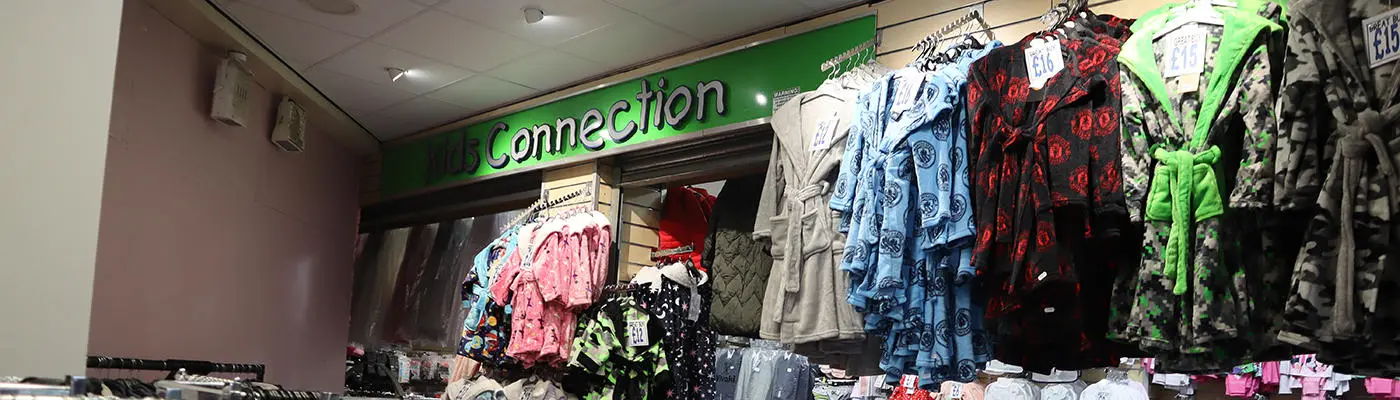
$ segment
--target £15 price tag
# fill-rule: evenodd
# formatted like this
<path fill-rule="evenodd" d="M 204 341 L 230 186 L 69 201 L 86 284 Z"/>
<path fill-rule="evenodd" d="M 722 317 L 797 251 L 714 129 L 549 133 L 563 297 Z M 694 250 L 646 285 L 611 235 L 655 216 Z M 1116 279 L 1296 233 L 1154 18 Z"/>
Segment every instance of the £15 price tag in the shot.
<path fill-rule="evenodd" d="M 1029 85 L 1031 89 L 1036 90 L 1042 89 L 1047 82 L 1064 68 L 1064 58 L 1059 39 L 1054 39 L 1039 45 L 1034 45 L 1026 50 L 1026 67 L 1029 77 Z"/>
<path fill-rule="evenodd" d="M 647 326 L 647 321 L 642 319 L 629 319 L 627 322 L 627 345 L 631 347 L 641 347 L 649 345 L 649 340 Z"/>
<path fill-rule="evenodd" d="M 1199 75 L 1204 71 L 1207 34 L 1205 30 L 1197 26 L 1180 28 L 1170 33 L 1163 38 L 1165 45 L 1162 76 L 1166 78 L 1171 78 L 1191 74 Z"/>
<path fill-rule="evenodd" d="M 1372 68 L 1400 59 L 1400 8 L 1396 8 L 1376 16 L 1364 20 L 1362 26 L 1365 36 L 1368 59 Z"/>
<path fill-rule="evenodd" d="M 819 120 L 816 131 L 814 134 L 809 150 L 812 152 L 817 152 L 826 150 L 830 148 L 833 139 L 839 123 L 839 119 L 834 115 L 830 118 Z"/>

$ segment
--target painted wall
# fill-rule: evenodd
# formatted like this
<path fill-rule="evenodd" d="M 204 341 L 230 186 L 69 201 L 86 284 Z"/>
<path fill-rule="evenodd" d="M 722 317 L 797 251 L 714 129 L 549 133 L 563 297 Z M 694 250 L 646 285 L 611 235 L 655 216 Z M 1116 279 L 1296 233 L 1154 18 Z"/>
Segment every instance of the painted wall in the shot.
<path fill-rule="evenodd" d="M 60 376 L 81 373 L 88 340 L 89 314 L 103 182 L 111 92 L 122 3 L 106 1 L 7 0 L 0 3 L 0 81 L 0 228 L 0 305 L 0 364 L 0 375 Z"/>
<path fill-rule="evenodd" d="M 141 0 L 125 0 L 111 116 L 88 354 L 150 358 L 174 358 L 267 364 L 268 380 L 297 389 L 341 391 L 351 294 L 353 246 L 357 220 L 357 159 L 312 126 L 307 153 L 281 153 L 268 140 L 277 99 L 264 88 L 254 88 L 249 127 L 228 127 L 207 118 L 214 74 L 223 51 L 205 47 Z"/>

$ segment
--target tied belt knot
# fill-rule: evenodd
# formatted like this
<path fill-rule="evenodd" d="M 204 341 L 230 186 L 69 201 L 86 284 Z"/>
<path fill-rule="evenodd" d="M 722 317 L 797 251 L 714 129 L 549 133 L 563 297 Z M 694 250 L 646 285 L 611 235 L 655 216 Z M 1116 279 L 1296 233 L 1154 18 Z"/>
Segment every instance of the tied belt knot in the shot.
<path fill-rule="evenodd" d="M 801 272 L 802 262 L 805 257 L 805 249 L 809 247 L 803 234 L 803 216 L 808 213 L 807 204 L 811 200 L 816 199 L 830 191 L 829 182 L 823 181 L 816 184 L 808 185 L 797 190 L 788 203 L 788 213 L 789 219 L 786 227 L 788 244 L 784 247 L 796 250 L 796 254 L 785 254 L 785 258 L 788 265 L 782 287 L 785 293 L 797 293 L 801 285 Z M 818 207 L 825 204 L 821 203 Z"/>
<path fill-rule="evenodd" d="M 1347 337 L 1355 330 L 1353 296 L 1356 249 L 1354 226 L 1354 218 L 1356 197 L 1368 155 L 1376 156 L 1380 173 L 1386 178 L 1381 185 L 1387 187 L 1391 202 L 1396 201 L 1396 189 L 1390 179 L 1396 178 L 1396 172 L 1386 144 L 1380 135 L 1388 129 L 1400 116 L 1400 105 L 1394 105 L 1382 111 L 1367 109 L 1359 112 L 1355 123 L 1340 125 L 1337 152 L 1328 174 L 1328 181 L 1340 176 L 1339 227 L 1340 232 L 1337 255 L 1336 286 L 1331 323 L 1333 334 L 1339 337 Z"/>
<path fill-rule="evenodd" d="M 1191 234 L 1194 223 L 1223 214 L 1224 205 L 1212 166 L 1219 160 L 1221 152 L 1217 146 L 1213 146 L 1199 153 L 1182 150 L 1171 151 L 1157 147 L 1152 156 L 1161 163 L 1156 167 L 1147 199 L 1145 216 L 1151 221 L 1164 221 L 1169 223 L 1169 237 L 1163 253 L 1165 275 L 1174 280 L 1173 293 L 1177 295 L 1185 295 L 1190 270 Z"/>
<path fill-rule="evenodd" d="M 1033 141 L 1034 137 L 1033 133 L 1026 130 L 1010 126 L 1004 122 L 999 124 L 999 131 L 1002 141 L 1002 146 L 1003 150 L 1011 150 L 1023 146 Z"/>

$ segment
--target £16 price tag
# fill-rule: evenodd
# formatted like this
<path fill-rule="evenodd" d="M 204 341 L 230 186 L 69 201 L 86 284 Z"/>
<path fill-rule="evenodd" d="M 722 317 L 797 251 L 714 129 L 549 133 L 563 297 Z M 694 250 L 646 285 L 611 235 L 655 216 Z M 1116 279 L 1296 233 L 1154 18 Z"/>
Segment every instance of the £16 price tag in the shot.
<path fill-rule="evenodd" d="M 1372 68 L 1400 59 L 1400 7 L 1364 20 L 1362 24 L 1365 36 L 1365 42 L 1369 61 Z"/>
<path fill-rule="evenodd" d="M 923 73 L 910 70 L 903 70 L 896 74 L 896 80 L 894 100 L 891 107 L 891 111 L 896 112 L 904 111 L 912 108 L 919 93 L 923 87 L 925 77 Z"/>
<path fill-rule="evenodd" d="M 1199 75 L 1204 71 L 1207 34 L 1205 30 L 1197 26 L 1180 28 L 1172 32 L 1163 38 L 1165 45 L 1162 76 L 1166 78 L 1171 78 L 1191 74 Z"/>
<path fill-rule="evenodd" d="M 1034 45 L 1026 50 L 1026 67 L 1029 77 L 1029 85 L 1031 89 L 1036 90 L 1042 89 L 1047 82 L 1064 68 L 1064 58 L 1059 39 L 1054 39 L 1039 45 Z"/>
<path fill-rule="evenodd" d="M 641 347 L 649 345 L 649 340 L 647 326 L 647 321 L 642 319 L 627 319 L 627 345 L 631 347 Z"/>

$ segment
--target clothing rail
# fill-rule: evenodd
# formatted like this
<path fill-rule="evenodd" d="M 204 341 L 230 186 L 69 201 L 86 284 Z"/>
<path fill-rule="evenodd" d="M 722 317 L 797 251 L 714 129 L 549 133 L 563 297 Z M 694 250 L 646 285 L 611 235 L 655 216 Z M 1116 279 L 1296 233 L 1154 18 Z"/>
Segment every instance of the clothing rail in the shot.
<path fill-rule="evenodd" d="M 991 31 L 1029 22 L 1040 21 L 1045 15 L 1037 15 L 1035 16 L 992 26 L 987 31 Z M 915 47 L 916 44 L 879 52 L 877 57 L 909 51 Z M 1089 3 L 1086 6 L 1091 8 L 1128 0 L 1105 0 Z M 960 11 L 961 8 L 932 14 L 929 16 L 939 15 Z M 898 25 L 898 23 L 876 29 L 882 31 Z M 979 2 L 964 7 L 971 7 L 984 2 Z M 979 33 L 982 31 L 973 31 L 972 33 Z M 1019 40 L 1019 38 L 1009 39 L 1010 40 Z"/>
<path fill-rule="evenodd" d="M 257 381 L 263 381 L 265 376 L 265 365 L 259 364 L 221 363 L 207 361 L 171 359 L 159 360 L 98 356 L 87 356 L 86 368 L 165 371 L 169 372 L 172 378 L 177 371 L 182 369 L 191 374 L 206 375 L 217 372 L 226 373 L 251 373 L 256 375 Z"/>

